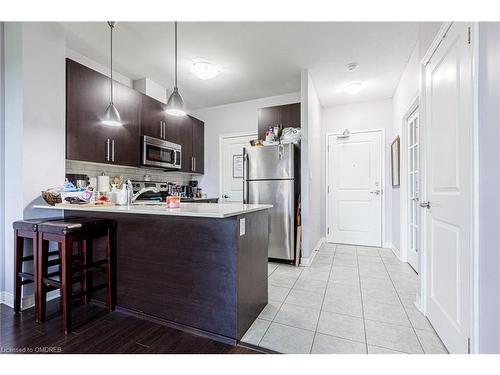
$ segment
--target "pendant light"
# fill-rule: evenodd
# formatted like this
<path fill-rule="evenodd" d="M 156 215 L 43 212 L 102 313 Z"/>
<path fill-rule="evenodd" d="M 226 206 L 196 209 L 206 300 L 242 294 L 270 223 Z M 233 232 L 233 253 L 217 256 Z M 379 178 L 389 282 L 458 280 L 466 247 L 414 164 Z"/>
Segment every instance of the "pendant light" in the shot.
<path fill-rule="evenodd" d="M 174 64 L 175 74 L 174 72 L 175 78 L 175 82 L 173 91 L 169 98 L 167 102 L 166 109 L 166 113 L 170 115 L 177 116 L 185 116 L 186 114 L 184 107 L 184 103 L 182 98 L 178 91 L 177 82 L 177 22 L 174 23 L 175 31 L 175 38 L 174 51 L 175 59 Z"/>
<path fill-rule="evenodd" d="M 119 113 L 113 102 L 113 30 L 116 24 L 116 21 L 107 21 L 110 28 L 110 62 L 110 103 L 106 110 L 102 120 L 103 124 L 111 126 L 123 126 L 122 121 Z"/>

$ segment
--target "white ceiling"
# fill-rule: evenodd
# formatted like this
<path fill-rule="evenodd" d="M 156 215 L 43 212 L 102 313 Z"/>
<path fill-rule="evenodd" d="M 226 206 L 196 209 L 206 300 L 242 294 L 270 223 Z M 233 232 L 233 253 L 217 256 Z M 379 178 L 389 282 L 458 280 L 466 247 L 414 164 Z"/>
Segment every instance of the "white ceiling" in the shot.
<path fill-rule="evenodd" d="M 387 98 L 391 97 L 417 40 L 418 23 L 314 22 L 185 22 L 178 25 L 179 47 L 179 89 L 187 105 L 192 109 L 300 91 L 300 69 L 309 69 L 321 102 L 323 106 Z M 173 87 L 173 23 L 135 22 L 121 22 L 116 26 L 114 36 L 114 52 L 115 70 L 133 79 L 147 77 L 168 88 Z M 66 33 L 68 47 L 104 65 L 109 64 L 109 29 L 105 22 L 61 23 Z M 214 62 L 222 68 L 221 74 L 212 80 L 203 81 L 194 76 L 190 70 L 192 60 L 201 58 Z M 364 81 L 364 89 L 356 95 L 347 95 L 341 89 L 351 81 Z M 360 68 L 354 73 L 347 72 L 345 65 L 351 62 L 357 62 Z"/>

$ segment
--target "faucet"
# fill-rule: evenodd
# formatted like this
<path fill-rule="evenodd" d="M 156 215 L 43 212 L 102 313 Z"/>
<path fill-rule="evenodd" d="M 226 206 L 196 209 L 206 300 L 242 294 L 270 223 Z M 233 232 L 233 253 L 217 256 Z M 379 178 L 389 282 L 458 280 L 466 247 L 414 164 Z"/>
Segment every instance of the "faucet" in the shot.
<path fill-rule="evenodd" d="M 136 193 L 131 196 L 130 201 L 131 204 L 135 202 L 138 198 L 141 195 L 147 192 L 150 192 L 159 193 L 159 189 L 156 187 L 147 187 L 143 188 Z"/>

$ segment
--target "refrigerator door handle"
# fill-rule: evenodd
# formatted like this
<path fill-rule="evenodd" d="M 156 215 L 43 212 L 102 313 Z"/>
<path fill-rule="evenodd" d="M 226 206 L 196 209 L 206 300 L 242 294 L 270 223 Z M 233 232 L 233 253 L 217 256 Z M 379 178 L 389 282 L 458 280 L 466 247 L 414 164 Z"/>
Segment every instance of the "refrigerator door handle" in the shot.
<path fill-rule="evenodd" d="M 248 180 L 247 182 L 248 174 L 248 154 L 243 149 L 244 154 L 243 155 L 243 203 L 246 204 L 248 203 Z"/>

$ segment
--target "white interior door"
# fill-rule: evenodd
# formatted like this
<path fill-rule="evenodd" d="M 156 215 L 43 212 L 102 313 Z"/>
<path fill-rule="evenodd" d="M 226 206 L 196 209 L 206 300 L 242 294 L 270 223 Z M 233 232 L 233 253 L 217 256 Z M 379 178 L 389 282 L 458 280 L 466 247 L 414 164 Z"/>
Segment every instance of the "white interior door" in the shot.
<path fill-rule="evenodd" d="M 467 353 L 471 322 L 470 266 L 472 250 L 472 200 L 473 118 L 472 49 L 468 37 L 468 24 L 458 23 L 452 25 L 426 66 L 425 75 L 425 143 L 425 192 L 420 203 L 425 222 L 425 270 L 426 292 L 425 299 L 428 318 L 451 353 Z"/>
<path fill-rule="evenodd" d="M 327 240 L 330 242 L 380 247 L 382 243 L 382 173 L 383 137 L 381 131 L 355 132 L 348 137 L 330 135 L 328 139 L 328 175 Z"/>
<path fill-rule="evenodd" d="M 418 254 L 420 247 L 420 210 L 419 205 L 420 187 L 419 162 L 419 112 L 417 108 L 407 119 L 407 158 L 408 162 L 407 166 L 408 204 L 408 232 L 407 236 L 408 240 L 408 255 L 407 253 L 408 262 L 417 273 L 419 273 L 419 261 Z"/>
<path fill-rule="evenodd" d="M 232 136 L 222 137 L 220 147 L 220 151 L 221 161 L 220 166 L 221 170 L 219 172 L 221 177 L 220 196 L 221 202 L 243 202 L 243 147 L 249 146 L 250 140 L 258 138 L 256 133 L 251 135 Z"/>

